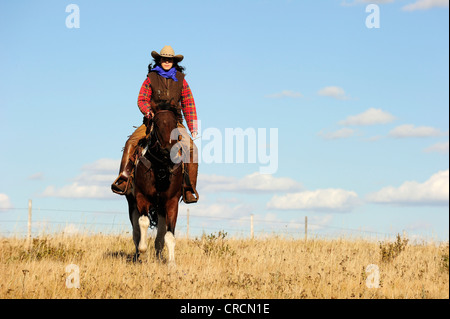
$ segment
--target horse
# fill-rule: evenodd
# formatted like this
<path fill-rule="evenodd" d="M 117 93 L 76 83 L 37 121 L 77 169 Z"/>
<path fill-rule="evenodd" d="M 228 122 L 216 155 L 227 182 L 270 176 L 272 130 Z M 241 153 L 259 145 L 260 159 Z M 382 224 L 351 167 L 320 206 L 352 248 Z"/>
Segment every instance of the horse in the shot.
<path fill-rule="evenodd" d="M 140 254 L 147 252 L 147 231 L 150 226 L 157 227 L 157 232 L 155 243 L 156 256 L 159 261 L 163 261 L 162 252 L 165 243 L 167 245 L 169 266 L 175 266 L 175 230 L 178 212 L 178 206 L 182 193 L 183 171 L 182 164 L 177 152 L 173 151 L 180 138 L 177 126 L 177 110 L 166 102 L 158 105 L 152 105 L 154 115 L 151 120 L 143 121 L 147 128 L 147 137 L 140 141 L 137 151 L 138 158 L 131 183 L 131 191 L 126 196 L 128 203 L 129 215 L 133 230 L 133 239 L 136 250 L 133 260 L 137 261 Z"/>

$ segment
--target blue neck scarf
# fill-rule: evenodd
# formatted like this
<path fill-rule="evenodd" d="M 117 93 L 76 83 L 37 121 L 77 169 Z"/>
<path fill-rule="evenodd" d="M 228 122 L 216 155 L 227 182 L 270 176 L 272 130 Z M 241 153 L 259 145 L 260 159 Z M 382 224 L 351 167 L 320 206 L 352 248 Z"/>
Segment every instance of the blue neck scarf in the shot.
<path fill-rule="evenodd" d="M 176 77 L 176 73 L 177 71 L 173 66 L 170 70 L 166 71 L 161 67 L 159 66 L 157 66 L 150 71 L 152 72 L 156 72 L 161 76 L 165 78 L 170 78 L 177 82 L 178 80 Z"/>

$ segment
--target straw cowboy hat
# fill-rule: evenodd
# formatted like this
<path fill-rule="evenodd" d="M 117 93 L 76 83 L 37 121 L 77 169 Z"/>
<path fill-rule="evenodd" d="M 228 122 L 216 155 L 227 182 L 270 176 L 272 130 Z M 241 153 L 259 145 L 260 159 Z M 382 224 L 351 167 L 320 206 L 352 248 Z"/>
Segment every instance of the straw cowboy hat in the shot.
<path fill-rule="evenodd" d="M 158 59 L 161 57 L 166 57 L 173 58 L 175 61 L 180 62 L 183 60 L 184 56 L 182 55 L 175 55 L 173 48 L 171 46 L 165 45 L 161 50 L 159 54 L 155 51 L 152 51 L 151 54 L 153 58 Z"/>

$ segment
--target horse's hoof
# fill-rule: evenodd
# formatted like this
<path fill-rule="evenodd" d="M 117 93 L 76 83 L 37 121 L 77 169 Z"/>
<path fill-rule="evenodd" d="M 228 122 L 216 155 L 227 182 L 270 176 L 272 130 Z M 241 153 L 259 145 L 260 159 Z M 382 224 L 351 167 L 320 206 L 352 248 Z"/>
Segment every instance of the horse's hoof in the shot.
<path fill-rule="evenodd" d="M 168 264 L 168 269 L 171 270 L 175 270 L 177 266 L 176 267 L 176 262 L 174 261 L 169 261 Z"/>
<path fill-rule="evenodd" d="M 166 264 L 166 260 L 165 258 L 161 256 L 157 256 L 156 259 L 157 263 L 160 264 Z"/>
<path fill-rule="evenodd" d="M 136 253 L 133 257 L 132 261 L 136 264 L 137 263 L 141 263 L 143 262 L 139 259 L 139 255 L 137 254 Z"/>
<path fill-rule="evenodd" d="M 147 245 L 139 245 L 139 246 L 138 248 L 140 253 L 142 254 L 146 253 L 147 249 Z"/>

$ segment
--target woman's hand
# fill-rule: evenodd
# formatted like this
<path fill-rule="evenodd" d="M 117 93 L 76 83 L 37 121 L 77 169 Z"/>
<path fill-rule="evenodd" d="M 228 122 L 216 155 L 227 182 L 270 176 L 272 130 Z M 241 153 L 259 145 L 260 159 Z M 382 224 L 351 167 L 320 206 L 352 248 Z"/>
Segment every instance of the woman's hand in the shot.
<path fill-rule="evenodd" d="M 145 117 L 149 119 L 153 118 L 154 114 L 151 109 L 150 111 L 145 114 Z"/>

